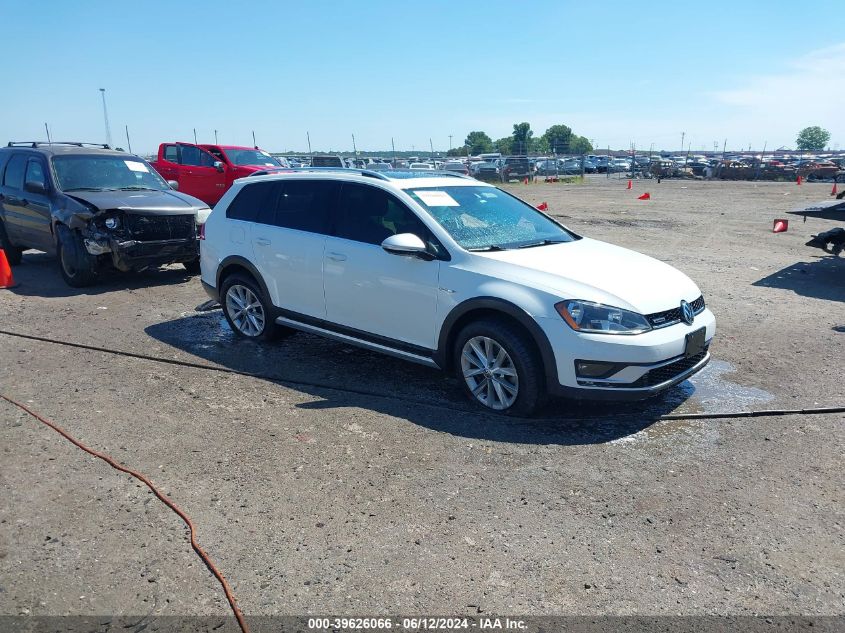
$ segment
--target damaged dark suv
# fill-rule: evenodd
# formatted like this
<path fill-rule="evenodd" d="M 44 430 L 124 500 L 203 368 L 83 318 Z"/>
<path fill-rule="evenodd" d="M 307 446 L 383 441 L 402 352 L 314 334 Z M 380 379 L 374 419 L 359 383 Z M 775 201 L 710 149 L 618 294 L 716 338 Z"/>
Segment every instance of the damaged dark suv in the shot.
<path fill-rule="evenodd" d="M 194 197 L 175 191 L 143 158 L 102 145 L 28 142 L 10 144 L 0 150 L 0 244 L 12 265 L 20 263 L 23 250 L 33 248 L 57 255 L 64 280 L 72 287 L 83 287 L 95 283 L 99 272 L 108 267 L 127 272 L 181 262 L 190 273 L 198 274 L 198 227 L 210 214 L 209 206 Z"/>

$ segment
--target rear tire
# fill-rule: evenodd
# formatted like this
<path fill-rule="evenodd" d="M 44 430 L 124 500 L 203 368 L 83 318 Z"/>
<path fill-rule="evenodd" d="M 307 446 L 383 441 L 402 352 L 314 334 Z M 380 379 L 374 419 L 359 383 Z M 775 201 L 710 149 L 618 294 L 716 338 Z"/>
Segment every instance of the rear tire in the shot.
<path fill-rule="evenodd" d="M 292 331 L 275 323 L 276 309 L 265 295 L 256 281 L 250 276 L 239 273 L 235 273 L 225 278 L 221 286 L 221 306 L 225 317 L 230 327 L 237 335 L 249 340 L 264 341 L 276 340 Z"/>
<path fill-rule="evenodd" d="M 520 329 L 504 321 L 493 319 L 483 319 L 466 325 L 457 336 L 453 352 L 453 366 L 465 392 L 470 399 L 490 412 L 516 416 L 530 416 L 542 405 L 544 398 L 544 385 L 542 363 L 529 336 Z"/>
<path fill-rule="evenodd" d="M 7 260 L 10 265 L 17 265 L 21 263 L 23 249 L 13 246 L 8 237 L 3 221 L 0 219 L 0 247 L 5 253 Z"/>
<path fill-rule="evenodd" d="M 72 287 L 79 288 L 92 285 L 97 280 L 96 267 L 96 259 L 87 252 L 81 237 L 78 232 L 74 231 L 63 225 L 56 225 L 57 237 L 57 253 L 61 275 L 66 283 Z"/>

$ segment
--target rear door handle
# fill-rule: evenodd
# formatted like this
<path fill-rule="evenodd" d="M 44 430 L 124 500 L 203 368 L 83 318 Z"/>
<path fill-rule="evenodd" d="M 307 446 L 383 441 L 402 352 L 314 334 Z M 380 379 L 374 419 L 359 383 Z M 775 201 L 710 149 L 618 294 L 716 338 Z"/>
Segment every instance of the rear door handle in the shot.
<path fill-rule="evenodd" d="M 272 245 L 271 244 L 271 240 L 264 238 L 256 238 L 255 243 L 259 245 L 266 246 Z"/>
<path fill-rule="evenodd" d="M 347 257 L 346 255 L 339 253 L 334 252 L 330 252 L 327 256 L 329 260 L 338 261 L 346 261 Z"/>

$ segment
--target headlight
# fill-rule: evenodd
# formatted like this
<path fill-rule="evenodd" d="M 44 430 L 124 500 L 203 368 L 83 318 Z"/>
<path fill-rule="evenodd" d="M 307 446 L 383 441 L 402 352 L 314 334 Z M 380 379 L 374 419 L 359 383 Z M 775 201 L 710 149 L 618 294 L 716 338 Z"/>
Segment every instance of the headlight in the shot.
<path fill-rule="evenodd" d="M 555 308 L 571 328 L 577 331 L 587 333 L 620 334 L 639 334 L 651 330 L 651 326 L 645 317 L 637 313 L 610 306 L 590 302 L 575 300 L 566 300 L 556 304 Z"/>
<path fill-rule="evenodd" d="M 119 222 L 118 218 L 114 217 L 107 217 L 104 222 L 105 227 L 111 230 L 115 229 L 119 226 Z"/>

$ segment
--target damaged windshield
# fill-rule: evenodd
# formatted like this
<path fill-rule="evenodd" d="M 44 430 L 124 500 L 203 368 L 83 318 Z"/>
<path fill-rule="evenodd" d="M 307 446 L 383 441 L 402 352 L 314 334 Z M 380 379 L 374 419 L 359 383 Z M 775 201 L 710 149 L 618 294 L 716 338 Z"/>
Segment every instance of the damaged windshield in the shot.
<path fill-rule="evenodd" d="M 170 190 L 169 186 L 152 168 L 148 163 L 134 156 L 79 155 L 54 157 L 52 163 L 59 187 L 64 192 L 91 190 Z"/>
<path fill-rule="evenodd" d="M 460 246 L 468 250 L 502 250 L 514 248 L 522 248 L 574 241 L 577 237 L 531 206 L 497 188 L 477 186 L 442 187 L 408 190 L 408 194 L 424 207 L 435 220 L 445 229 Z"/>

